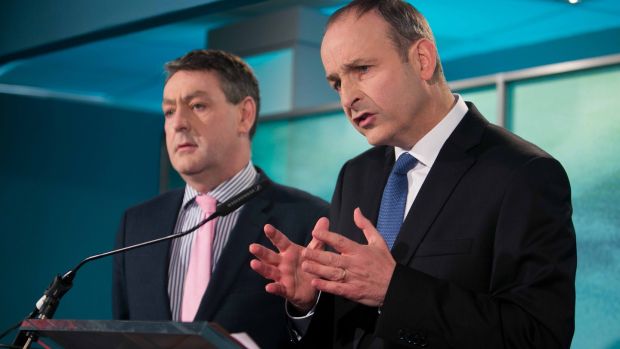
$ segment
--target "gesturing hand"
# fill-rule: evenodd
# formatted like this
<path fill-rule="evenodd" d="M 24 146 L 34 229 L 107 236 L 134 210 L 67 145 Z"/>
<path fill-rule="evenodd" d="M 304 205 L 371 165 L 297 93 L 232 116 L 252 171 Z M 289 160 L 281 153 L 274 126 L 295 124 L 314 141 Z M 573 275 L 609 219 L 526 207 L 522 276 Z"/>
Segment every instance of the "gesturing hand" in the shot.
<path fill-rule="evenodd" d="M 318 292 L 311 284 L 312 276 L 301 270 L 302 258 L 302 252 L 305 248 L 292 242 L 282 233 L 270 224 L 264 226 L 264 232 L 277 249 L 278 253 L 258 244 L 251 244 L 249 250 L 257 258 L 250 262 L 251 268 L 264 277 L 274 281 L 266 285 L 266 291 L 284 298 L 300 310 L 305 312 L 310 310 L 315 303 Z M 326 218 L 322 218 L 317 221 L 314 229 L 326 230 L 330 223 Z M 313 238 L 306 249 L 322 249 L 323 244 Z"/>
<path fill-rule="evenodd" d="M 338 295 L 369 306 L 382 306 L 396 263 L 384 239 L 368 219 L 364 217 L 360 209 L 356 208 L 354 212 L 354 222 L 363 232 L 367 240 L 367 245 L 359 244 L 341 235 L 328 231 L 328 226 L 317 225 L 313 231 L 313 239 L 330 246 L 338 253 L 312 249 L 306 249 L 302 255 L 305 260 L 302 264 L 302 269 L 315 276 L 310 283 L 318 290 Z"/>

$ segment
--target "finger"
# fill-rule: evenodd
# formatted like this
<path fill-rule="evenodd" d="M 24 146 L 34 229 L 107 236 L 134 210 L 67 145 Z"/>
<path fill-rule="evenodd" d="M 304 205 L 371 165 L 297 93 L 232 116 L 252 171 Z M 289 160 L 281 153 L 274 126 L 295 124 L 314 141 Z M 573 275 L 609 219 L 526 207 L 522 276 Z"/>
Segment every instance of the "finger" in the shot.
<path fill-rule="evenodd" d="M 285 251 L 291 246 L 292 242 L 281 232 L 273 226 L 267 223 L 264 227 L 264 231 L 266 235 L 276 248 L 280 251 Z"/>
<path fill-rule="evenodd" d="M 324 243 L 317 239 L 313 238 L 310 242 L 307 247 L 308 249 L 319 250 L 323 250 L 324 248 Z"/>
<path fill-rule="evenodd" d="M 305 260 L 314 262 L 322 265 L 341 269 L 345 267 L 344 262 L 341 255 L 333 252 L 328 251 L 314 250 L 310 249 L 306 249 L 302 252 L 302 256 Z"/>
<path fill-rule="evenodd" d="M 268 293 L 276 295 L 281 297 L 286 298 L 286 288 L 282 285 L 278 283 L 270 283 L 265 286 L 265 289 Z"/>
<path fill-rule="evenodd" d="M 318 219 L 313 229 L 313 231 L 316 230 L 323 230 L 328 231 L 329 229 L 329 219 L 325 217 L 322 217 Z"/>
<path fill-rule="evenodd" d="M 342 281 L 346 275 L 343 268 L 327 266 L 310 261 L 306 261 L 302 263 L 302 270 L 315 276 L 318 278 L 330 280 L 335 281 Z"/>
<path fill-rule="evenodd" d="M 340 253 L 349 253 L 355 251 L 357 248 L 358 244 L 347 238 L 342 235 L 331 232 L 327 230 L 314 230 L 312 233 L 313 237 L 322 242 L 326 245 L 330 246 Z"/>
<path fill-rule="evenodd" d="M 280 281 L 281 274 L 279 270 L 275 267 L 271 265 L 264 263 L 256 259 L 250 260 L 250 266 L 252 270 L 253 270 L 265 278 L 276 281 Z"/>
<path fill-rule="evenodd" d="M 350 299 L 354 300 L 356 295 L 353 294 L 353 290 L 351 286 L 347 283 L 331 281 L 327 280 L 319 279 L 313 279 L 310 284 L 318 290 L 340 296 Z"/>
<path fill-rule="evenodd" d="M 371 221 L 366 218 L 361 211 L 359 207 L 354 210 L 353 218 L 356 225 L 363 233 L 367 240 L 369 245 L 385 245 L 387 249 L 387 245 L 383 237 L 374 226 Z"/>
<path fill-rule="evenodd" d="M 329 228 L 329 220 L 325 217 L 321 217 L 316 223 L 314 229 L 313 227 L 313 231 L 316 230 L 326 230 L 326 232 Z M 307 248 L 314 249 L 323 249 L 324 245 L 321 241 L 314 238 L 313 238 L 308 245 Z"/>
<path fill-rule="evenodd" d="M 275 265 L 279 263 L 281 259 L 280 255 L 270 249 L 259 244 L 254 243 L 249 246 L 249 251 L 261 261 L 268 264 Z"/>

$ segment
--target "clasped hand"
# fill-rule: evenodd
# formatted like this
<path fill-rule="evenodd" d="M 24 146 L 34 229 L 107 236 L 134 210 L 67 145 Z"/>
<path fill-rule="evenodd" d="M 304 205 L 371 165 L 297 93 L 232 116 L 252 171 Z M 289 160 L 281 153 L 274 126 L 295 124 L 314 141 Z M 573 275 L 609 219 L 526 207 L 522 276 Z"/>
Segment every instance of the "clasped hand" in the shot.
<path fill-rule="evenodd" d="M 264 229 L 266 235 L 276 248 L 277 252 L 258 244 L 251 244 L 249 250 L 257 257 L 250 264 L 252 269 L 272 282 L 266 285 L 266 291 L 284 298 L 302 311 L 308 311 L 314 304 L 319 291 L 331 293 L 370 306 L 382 306 L 396 263 L 383 238 L 358 207 L 354 212 L 353 217 L 356 226 L 361 229 L 368 244 L 359 244 L 341 235 L 329 231 L 329 222 L 326 217 L 319 219 L 313 229 L 311 242 L 305 247 L 293 243 L 281 232 L 271 225 L 266 225 Z M 325 251 L 323 246 L 330 246 L 334 251 Z"/>

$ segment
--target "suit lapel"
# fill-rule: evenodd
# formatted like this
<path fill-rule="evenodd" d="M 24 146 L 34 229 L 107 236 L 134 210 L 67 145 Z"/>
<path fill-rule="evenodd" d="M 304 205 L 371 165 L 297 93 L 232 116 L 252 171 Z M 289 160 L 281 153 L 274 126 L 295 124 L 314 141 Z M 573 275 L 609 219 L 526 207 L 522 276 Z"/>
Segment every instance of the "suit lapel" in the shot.
<path fill-rule="evenodd" d="M 475 157 L 467 153 L 469 149 L 479 143 L 485 127 L 488 123 L 479 113 L 473 105 L 468 104 L 469 111 L 445 143 L 442 148 L 411 208 L 402 226 L 393 248 L 392 253 L 398 263 L 407 264 L 414 255 L 433 223 L 462 177 L 471 167 L 475 162 Z"/>
<path fill-rule="evenodd" d="M 250 255 L 248 248 L 250 244 L 259 240 L 263 233 L 263 227 L 267 222 L 269 215 L 267 212 L 270 205 L 269 194 L 270 188 L 268 187 L 263 193 L 246 203 L 243 208 L 216 265 L 196 316 L 196 318 L 205 319 L 212 319 L 221 305 L 223 300 L 239 274 L 239 270 L 244 266 L 249 267 Z M 266 177 L 262 176 L 261 180 Z"/>
<path fill-rule="evenodd" d="M 364 168 L 369 168 L 371 171 L 365 171 L 358 168 L 351 168 L 353 176 L 363 176 L 360 181 L 356 177 L 351 178 L 350 183 L 359 183 L 360 187 L 354 187 L 351 191 L 357 199 L 356 203 L 360 208 L 363 213 L 376 227 L 383 190 L 395 161 L 394 148 L 385 146 L 373 149 L 373 153 L 368 164 L 364 164 Z M 374 318 L 365 316 L 369 311 L 376 313 L 376 309 L 372 309 L 355 302 L 339 297 L 333 300 L 339 304 L 334 308 L 339 312 L 336 318 L 345 317 L 349 319 L 353 318 L 358 319 L 369 319 Z M 363 232 L 353 224 L 353 210 L 350 211 L 351 216 L 343 218 L 349 223 L 351 228 L 347 230 L 347 238 L 362 244 L 368 244 Z M 349 323 L 353 323 L 345 320 L 343 321 Z M 354 204 L 352 210 L 356 205 Z"/>
<path fill-rule="evenodd" d="M 144 273 L 150 273 L 151 277 L 143 279 L 153 280 L 151 285 L 152 289 L 149 293 L 153 296 L 149 298 L 150 306 L 156 314 L 159 314 L 159 318 L 164 318 L 171 319 L 170 301 L 167 288 L 168 284 L 169 257 L 170 249 L 170 240 L 169 240 L 150 246 L 152 259 L 153 264 L 144 269 Z M 146 240 L 159 238 L 173 233 L 184 194 L 183 189 L 173 193 L 172 199 L 165 201 L 159 214 L 151 220 L 152 224 L 148 225 L 148 230 L 147 234 L 152 234 Z"/>
<path fill-rule="evenodd" d="M 362 205 L 367 211 L 361 211 L 364 212 L 371 212 L 370 220 L 376 224 L 377 221 L 384 188 L 395 162 L 394 147 L 386 147 L 382 163 L 380 168 L 381 170 L 374 173 L 369 177 L 369 182 L 366 186 L 372 190 L 368 193 L 371 200 L 365 200 Z M 381 183 L 381 185 L 377 187 L 376 183 Z"/>
<path fill-rule="evenodd" d="M 360 193 L 364 195 L 360 197 L 359 206 L 363 214 L 376 226 L 384 187 L 388 178 L 395 161 L 394 147 L 384 147 L 384 149 L 377 153 L 380 155 L 372 159 L 373 163 L 368 167 L 372 169 L 380 169 L 377 171 L 371 171 L 367 173 L 365 178 L 360 182 L 364 185 L 356 190 Z M 353 231 L 357 236 L 348 237 L 360 243 L 367 243 L 366 239 L 363 233 L 360 229 L 355 228 Z M 352 221 L 354 216 L 346 218 Z"/>

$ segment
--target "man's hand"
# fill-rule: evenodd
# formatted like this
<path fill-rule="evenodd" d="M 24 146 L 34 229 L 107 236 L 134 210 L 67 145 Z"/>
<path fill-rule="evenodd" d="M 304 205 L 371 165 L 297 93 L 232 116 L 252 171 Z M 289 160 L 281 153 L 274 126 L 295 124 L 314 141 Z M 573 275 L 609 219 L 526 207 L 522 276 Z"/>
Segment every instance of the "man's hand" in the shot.
<path fill-rule="evenodd" d="M 266 291 L 284 298 L 302 312 L 308 312 L 314 305 L 319 292 L 310 284 L 313 276 L 301 270 L 302 258 L 302 252 L 305 248 L 292 242 L 282 233 L 274 227 L 268 224 L 263 228 L 266 235 L 278 250 L 278 253 L 258 244 L 251 244 L 249 250 L 257 258 L 250 262 L 251 268 L 264 277 L 274 281 L 266 285 Z M 316 224 L 314 230 L 326 230 L 330 224 L 327 218 L 320 218 Z M 321 250 L 324 244 L 313 238 L 306 249 Z"/>
<path fill-rule="evenodd" d="M 302 254 L 303 259 L 302 270 L 315 276 L 311 283 L 318 290 L 334 294 L 370 306 L 382 306 L 396 264 L 384 239 L 368 219 L 364 217 L 360 209 L 356 208 L 354 212 L 354 222 L 363 232 L 368 242 L 368 245 L 359 244 L 346 238 L 341 235 L 328 231 L 328 226 L 317 225 L 313 231 L 313 239 L 332 247 L 337 253 L 313 249 L 306 249 Z"/>

